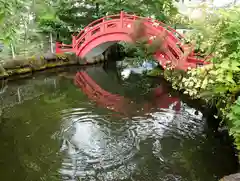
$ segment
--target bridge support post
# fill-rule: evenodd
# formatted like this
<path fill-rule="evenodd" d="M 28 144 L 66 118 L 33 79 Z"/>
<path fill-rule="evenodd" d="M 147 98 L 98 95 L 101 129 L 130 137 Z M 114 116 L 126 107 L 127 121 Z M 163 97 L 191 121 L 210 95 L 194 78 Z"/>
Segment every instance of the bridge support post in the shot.
<path fill-rule="evenodd" d="M 59 49 L 60 44 L 61 43 L 57 42 L 55 44 L 55 51 L 56 53 L 60 53 L 60 47 Z"/>
<path fill-rule="evenodd" d="M 123 28 L 123 25 L 124 13 L 122 10 L 120 13 L 120 16 L 121 28 Z"/>
<path fill-rule="evenodd" d="M 103 32 L 105 32 L 105 18 L 104 16 L 102 20 L 103 24 Z"/>

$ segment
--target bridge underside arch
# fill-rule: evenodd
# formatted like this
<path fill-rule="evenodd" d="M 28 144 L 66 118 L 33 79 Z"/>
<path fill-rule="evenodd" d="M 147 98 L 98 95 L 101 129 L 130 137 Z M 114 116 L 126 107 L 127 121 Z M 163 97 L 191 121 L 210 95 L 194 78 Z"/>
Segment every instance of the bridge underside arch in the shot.
<path fill-rule="evenodd" d="M 125 42 L 132 42 L 132 40 L 128 33 L 124 32 L 114 32 L 112 33 L 111 33 L 99 35 L 97 37 L 93 37 L 91 41 L 87 42 L 87 43 L 82 50 L 79 51 L 77 55 L 81 57 L 85 57 L 88 59 L 90 59 L 101 54 L 108 48 L 114 44 L 115 44 L 122 41 Z"/>
<path fill-rule="evenodd" d="M 77 56 L 86 58 L 87 61 L 91 61 L 92 58 L 102 54 L 108 48 L 114 44 L 120 42 L 125 42 L 132 43 L 133 41 L 131 37 L 129 32 L 111 32 L 113 33 L 102 34 L 94 37 L 89 41 L 78 51 Z M 155 58 L 162 66 L 166 65 L 167 61 L 174 60 L 174 61 L 177 66 L 177 64 L 176 60 L 180 58 L 179 54 L 180 53 L 176 51 L 176 44 L 169 38 L 168 37 L 168 42 L 165 42 L 165 44 L 171 44 L 167 47 L 172 49 L 172 52 L 168 50 L 164 55 L 162 52 L 156 52 L 155 57 Z M 148 35 L 149 38 L 152 35 Z"/>

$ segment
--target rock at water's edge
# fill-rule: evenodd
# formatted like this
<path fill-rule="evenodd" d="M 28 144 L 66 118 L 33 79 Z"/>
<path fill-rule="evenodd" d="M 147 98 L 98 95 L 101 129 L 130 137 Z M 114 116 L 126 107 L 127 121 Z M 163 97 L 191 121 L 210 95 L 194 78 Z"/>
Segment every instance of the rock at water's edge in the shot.
<path fill-rule="evenodd" d="M 236 173 L 238 174 L 234 174 L 227 176 L 223 177 L 220 181 L 240 181 L 240 173 Z"/>

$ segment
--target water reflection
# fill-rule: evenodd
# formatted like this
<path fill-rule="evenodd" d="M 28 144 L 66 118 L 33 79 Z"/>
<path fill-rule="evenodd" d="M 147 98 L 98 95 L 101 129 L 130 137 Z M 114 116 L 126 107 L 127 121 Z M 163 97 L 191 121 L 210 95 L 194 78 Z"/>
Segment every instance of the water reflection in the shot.
<path fill-rule="evenodd" d="M 130 98 L 117 94 L 112 93 L 106 90 L 92 78 L 91 73 L 87 72 L 94 72 L 94 74 L 98 76 L 97 78 L 101 77 L 98 73 L 106 74 L 101 66 L 96 68 L 90 68 L 84 71 L 79 71 L 76 75 L 74 80 L 76 85 L 87 95 L 90 100 L 92 100 L 101 106 L 115 111 L 119 113 L 123 113 L 128 115 L 137 113 L 137 116 L 140 108 L 143 113 L 149 112 L 151 109 L 160 108 L 167 108 L 171 107 L 175 110 L 180 110 L 180 102 L 179 98 L 171 96 L 165 88 L 164 90 L 164 85 L 161 84 L 153 89 L 149 94 L 151 95 L 151 100 L 146 101 L 142 102 L 136 102 Z M 124 95 L 123 85 L 116 85 L 116 83 L 112 81 L 107 81 L 107 85 L 112 85 L 111 89 L 113 90 L 115 88 L 114 92 L 120 92 Z M 139 96 L 139 100 L 142 95 L 139 94 L 138 90 L 130 90 L 135 92 Z M 106 81 L 102 82 L 106 84 Z"/>
<path fill-rule="evenodd" d="M 158 180 L 169 181 L 180 180 L 193 181 L 197 180 L 208 181 L 216 180 L 222 174 L 228 172 L 232 169 L 232 165 L 225 162 L 228 166 L 209 170 L 208 168 L 218 164 L 224 160 L 213 152 L 201 155 L 201 152 L 210 147 L 217 141 L 214 137 L 204 130 L 205 118 L 201 112 L 195 114 L 197 111 L 189 107 L 178 98 L 170 96 L 161 84 L 150 91 L 151 99 L 145 100 L 140 103 L 134 101 L 129 97 L 124 97 L 124 90 L 119 90 L 119 86 L 109 87 L 112 83 L 106 79 L 106 73 L 103 69 L 98 67 L 98 71 L 89 69 L 77 72 L 75 79 L 75 84 L 95 103 L 99 106 L 112 110 L 108 112 L 97 113 L 96 111 L 83 108 L 67 109 L 62 111 L 62 116 L 66 125 L 62 131 L 63 141 L 61 150 L 65 155 L 61 171 L 64 180 L 101 180 L 111 181 L 114 180 Z M 226 151 L 224 145 L 218 145 L 218 152 Z M 231 149 L 227 149 L 230 157 L 233 153 Z M 105 77 L 102 85 L 99 80 L 101 80 L 101 76 Z M 120 113 L 121 116 L 116 117 L 114 112 Z M 91 72 L 95 72 L 96 81 L 92 75 Z M 104 88 L 102 87 L 108 87 L 113 93 Z M 209 162 L 209 158 L 215 161 L 216 162 Z"/>
<path fill-rule="evenodd" d="M 123 180 L 128 181 L 138 180 L 151 181 L 161 180 L 170 181 L 178 180 L 185 181 L 214 181 L 226 174 L 235 172 L 237 163 L 234 153 L 227 136 L 220 133 L 214 133 L 205 127 L 206 116 L 192 108 L 178 97 L 169 95 L 169 91 L 163 83 L 133 74 L 126 81 L 121 81 L 113 68 L 93 67 L 84 70 L 77 68 L 73 72 L 67 71 L 58 75 L 35 76 L 37 77 L 9 84 L 7 88 L 0 96 L 2 112 L 0 116 L 0 170 L 1 180 L 8 181 L 16 180 L 33 181 L 37 180 L 62 181 L 92 180 L 111 181 Z M 81 85 L 74 86 L 74 80 L 80 79 Z"/>
<path fill-rule="evenodd" d="M 43 77 L 39 77 L 35 79 L 32 79 L 22 80 L 17 83 L 7 85 L 4 81 L 2 81 L 2 85 L 4 85 L 2 89 L 0 89 L 0 108 L 3 109 L 8 107 L 12 107 L 15 105 L 23 103 L 24 101 L 31 100 L 35 98 L 39 97 L 45 93 L 41 87 L 47 86 L 51 88 L 52 90 L 56 90 L 57 88 L 57 81 L 56 77 L 48 78 Z"/>

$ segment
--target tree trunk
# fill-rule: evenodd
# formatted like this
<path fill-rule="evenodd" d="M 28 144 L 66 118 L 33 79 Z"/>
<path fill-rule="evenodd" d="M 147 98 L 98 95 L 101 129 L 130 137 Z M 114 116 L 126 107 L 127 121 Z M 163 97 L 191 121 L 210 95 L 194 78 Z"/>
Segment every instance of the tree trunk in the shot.
<path fill-rule="evenodd" d="M 15 59 L 15 53 L 13 44 L 12 43 L 10 44 L 11 50 L 12 58 Z"/>
<path fill-rule="evenodd" d="M 50 45 L 51 53 L 54 53 L 53 45 L 53 41 L 52 34 L 50 31 Z"/>
<path fill-rule="evenodd" d="M 25 26 L 24 31 L 24 56 L 26 57 L 27 50 L 26 46 L 27 48 L 27 30 L 28 26 L 27 28 L 27 23 L 25 20 L 24 24 L 24 28 Z"/>

